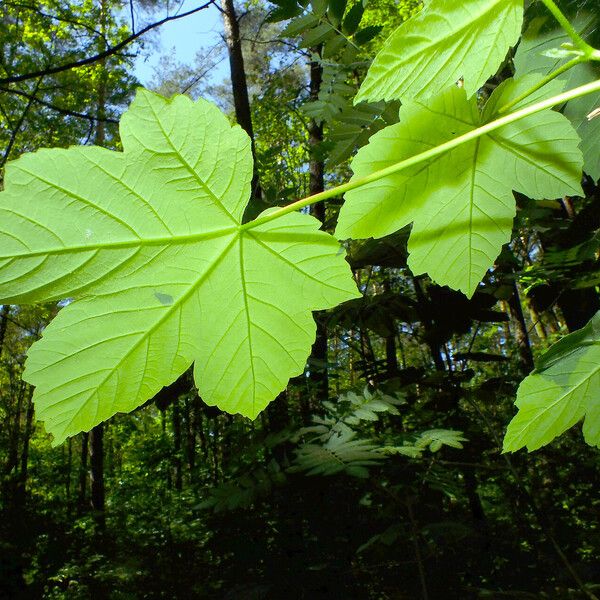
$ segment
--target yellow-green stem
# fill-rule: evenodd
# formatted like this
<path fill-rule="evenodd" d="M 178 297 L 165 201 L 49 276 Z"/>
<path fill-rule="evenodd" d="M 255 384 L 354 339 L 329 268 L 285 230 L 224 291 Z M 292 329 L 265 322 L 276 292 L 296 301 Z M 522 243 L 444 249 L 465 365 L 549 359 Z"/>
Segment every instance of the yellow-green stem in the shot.
<path fill-rule="evenodd" d="M 541 0 L 544 4 L 572 40 L 575 45 L 584 52 L 586 59 L 593 58 L 594 53 L 596 52 L 594 48 L 585 42 L 567 18 L 553 0 Z"/>
<path fill-rule="evenodd" d="M 600 79 L 536 103 L 502 117 L 436 147 L 416 155 L 364 177 L 358 178 L 320 193 L 304 198 L 259 217 L 241 226 L 240 230 L 249 230 L 320 201 L 328 200 L 360 187 L 401 171 L 436 157 L 465 143 L 472 141 L 500 128 L 537 113 L 585 95 L 596 92 L 600 92 Z"/>
<path fill-rule="evenodd" d="M 585 57 L 577 56 L 543 78 L 534 86 L 499 109 L 497 114 L 503 114 L 507 112 L 531 95 L 562 74 L 578 64 L 585 62 Z"/>

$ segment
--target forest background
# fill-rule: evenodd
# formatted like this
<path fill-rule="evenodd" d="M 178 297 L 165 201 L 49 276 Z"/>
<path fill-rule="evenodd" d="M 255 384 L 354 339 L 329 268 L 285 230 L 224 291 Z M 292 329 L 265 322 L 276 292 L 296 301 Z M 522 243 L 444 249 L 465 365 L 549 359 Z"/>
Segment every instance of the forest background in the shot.
<path fill-rule="evenodd" d="M 513 414 L 516 387 L 551 343 L 584 326 L 599 309 L 599 190 L 593 172 L 584 179 L 585 196 L 536 202 L 519 195 L 513 237 L 472 299 L 410 272 L 406 264 L 408 229 L 382 239 L 347 243 L 348 259 L 362 297 L 317 315 L 317 337 L 305 371 L 254 421 L 204 405 L 187 373 L 132 414 L 119 416 L 54 448 L 41 423 L 36 422 L 31 389 L 21 378 L 26 352 L 61 306 L 1 306 L 0 320 L 0 598 L 219 598 L 235 599 L 594 598 L 600 587 L 599 451 L 583 443 L 578 426 L 535 453 L 502 454 L 502 437 Z M 140 84 L 133 75 L 136 59 L 158 52 L 152 38 L 160 23 L 218 10 L 223 21 L 222 41 L 199 52 L 192 64 L 182 64 L 169 55 L 161 58 L 150 88 L 164 95 L 179 93 L 212 99 L 253 138 L 255 161 L 251 214 L 331 187 L 350 177 L 349 159 L 375 132 L 397 120 L 397 105 L 351 104 L 370 62 L 387 35 L 422 7 L 416 0 L 331 1 L 297 5 L 296 0 L 175 4 L 158 0 L 4 0 L 0 6 L 0 169 L 11 159 L 42 147 L 94 144 L 119 150 L 118 121 Z M 589 39 L 597 38 L 598 3 L 566 0 L 558 5 L 573 19 L 585 20 Z M 525 31 L 550 36 L 554 27 L 534 2 L 527 11 Z M 513 73 L 516 53 L 527 47 L 527 35 L 481 92 L 485 96 Z M 328 232 L 334 229 L 340 200 L 310 208 Z M 213 76 L 229 64 L 227 80 Z"/>

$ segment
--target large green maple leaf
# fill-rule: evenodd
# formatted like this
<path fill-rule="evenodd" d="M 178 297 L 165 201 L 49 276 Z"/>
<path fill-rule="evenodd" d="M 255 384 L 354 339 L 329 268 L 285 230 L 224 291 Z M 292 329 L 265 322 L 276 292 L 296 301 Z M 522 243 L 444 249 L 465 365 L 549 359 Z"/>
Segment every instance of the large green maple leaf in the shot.
<path fill-rule="evenodd" d="M 518 413 L 509 424 L 504 441 L 504 451 L 515 451 L 525 446 L 531 451 L 547 444 L 585 417 L 583 428 L 583 433 L 587 443 L 600 447 L 600 312 L 582 329 L 566 336 L 550 348 L 540 361 L 535 371 L 522 382 L 518 391 L 516 403 Z"/>
<path fill-rule="evenodd" d="M 533 198 L 551 198 L 581 194 L 582 155 L 578 148 L 579 138 L 568 120 L 557 112 L 547 111 L 529 116 L 429 160 L 346 193 L 336 232 L 338 238 L 381 238 L 413 223 L 408 246 L 410 267 L 415 274 L 426 273 L 438 283 L 460 290 L 470 297 L 509 239 L 516 210 L 513 189 Z M 405 101 L 400 111 L 400 123 L 387 127 L 373 136 L 368 144 L 359 151 L 352 163 L 353 180 L 369 175 L 474 130 L 497 117 L 497 111 L 540 79 L 533 74 L 518 81 L 508 80 L 495 90 L 481 115 L 475 98 L 468 99 L 464 90 L 454 86 L 427 102 Z M 533 103 L 546 95 L 560 92 L 564 84 L 555 81 L 527 99 L 527 103 Z"/>
<path fill-rule="evenodd" d="M 422 11 L 401 25 L 386 41 L 374 60 L 354 102 L 384 100 L 426 98 L 455 83 L 462 77 L 469 96 L 473 94 L 498 70 L 508 51 L 519 39 L 523 18 L 523 0 L 430 0 Z"/>
<path fill-rule="evenodd" d="M 123 153 L 92 147 L 45 150 L 24 156 L 7 166 L 4 191 L 0 195 L 0 297 L 3 302 L 19 303 L 66 298 L 75 299 L 63 308 L 29 352 L 24 378 L 35 386 L 35 411 L 57 443 L 120 412 L 130 411 L 144 402 L 195 363 L 195 381 L 204 402 L 254 418 L 285 386 L 289 378 L 302 372 L 316 332 L 311 311 L 325 309 L 359 295 L 336 239 L 319 230 L 319 222 L 306 214 L 291 214 L 255 227 L 242 226 L 242 216 L 250 194 L 252 161 L 249 138 L 238 125 L 233 127 L 214 105 L 180 96 L 170 101 L 142 89 L 120 123 Z"/>

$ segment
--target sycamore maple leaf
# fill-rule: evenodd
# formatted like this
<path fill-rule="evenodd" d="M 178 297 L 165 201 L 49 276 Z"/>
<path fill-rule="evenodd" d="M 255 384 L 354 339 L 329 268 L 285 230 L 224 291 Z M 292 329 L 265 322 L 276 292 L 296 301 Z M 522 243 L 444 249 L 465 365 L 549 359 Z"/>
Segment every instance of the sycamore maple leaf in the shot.
<path fill-rule="evenodd" d="M 316 332 L 311 311 L 328 308 L 359 295 L 337 240 L 318 229 L 320 223 L 309 215 L 293 213 L 257 226 L 242 225 L 242 216 L 248 200 L 253 167 L 249 138 L 239 126 L 231 126 L 224 115 L 212 104 L 179 96 L 170 101 L 141 89 L 119 125 L 124 152 L 115 152 L 96 147 L 42 150 L 7 165 L 4 190 L 0 195 L 0 301 L 22 303 L 72 298 L 45 331 L 42 339 L 30 348 L 24 378 L 36 387 L 34 398 L 37 414 L 57 442 L 92 427 L 118 412 L 127 412 L 142 404 L 193 364 L 195 380 L 204 402 L 254 418 L 285 386 L 289 378 L 302 372 Z"/>

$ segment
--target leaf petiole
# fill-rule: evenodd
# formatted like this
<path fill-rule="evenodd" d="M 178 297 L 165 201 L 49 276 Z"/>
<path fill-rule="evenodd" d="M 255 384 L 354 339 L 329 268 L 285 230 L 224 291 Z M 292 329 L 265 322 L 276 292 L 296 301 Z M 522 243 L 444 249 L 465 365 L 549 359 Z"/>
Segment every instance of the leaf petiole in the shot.
<path fill-rule="evenodd" d="M 534 114 L 583 96 L 600 91 L 600 79 L 522 108 L 442 144 L 366 176 L 332 188 L 323 192 L 298 200 L 286 206 L 281 207 L 241 226 L 239 230 L 249 230 L 306 207 L 314 203 L 340 196 L 345 193 L 409 168 L 438 156 L 463 144 L 477 139 L 489 133 Z"/>
<path fill-rule="evenodd" d="M 555 0 L 541 0 L 557 21 L 569 36 L 575 45 L 583 51 L 585 56 L 586 60 L 599 60 L 598 55 L 600 53 L 587 43 L 579 34 L 554 1 Z"/>
<path fill-rule="evenodd" d="M 503 114 L 507 112 L 515 106 L 559 76 L 572 68 L 578 64 L 586 62 L 586 59 L 582 56 L 577 56 L 543 78 L 538 83 L 528 90 L 500 108 L 497 114 Z"/>

